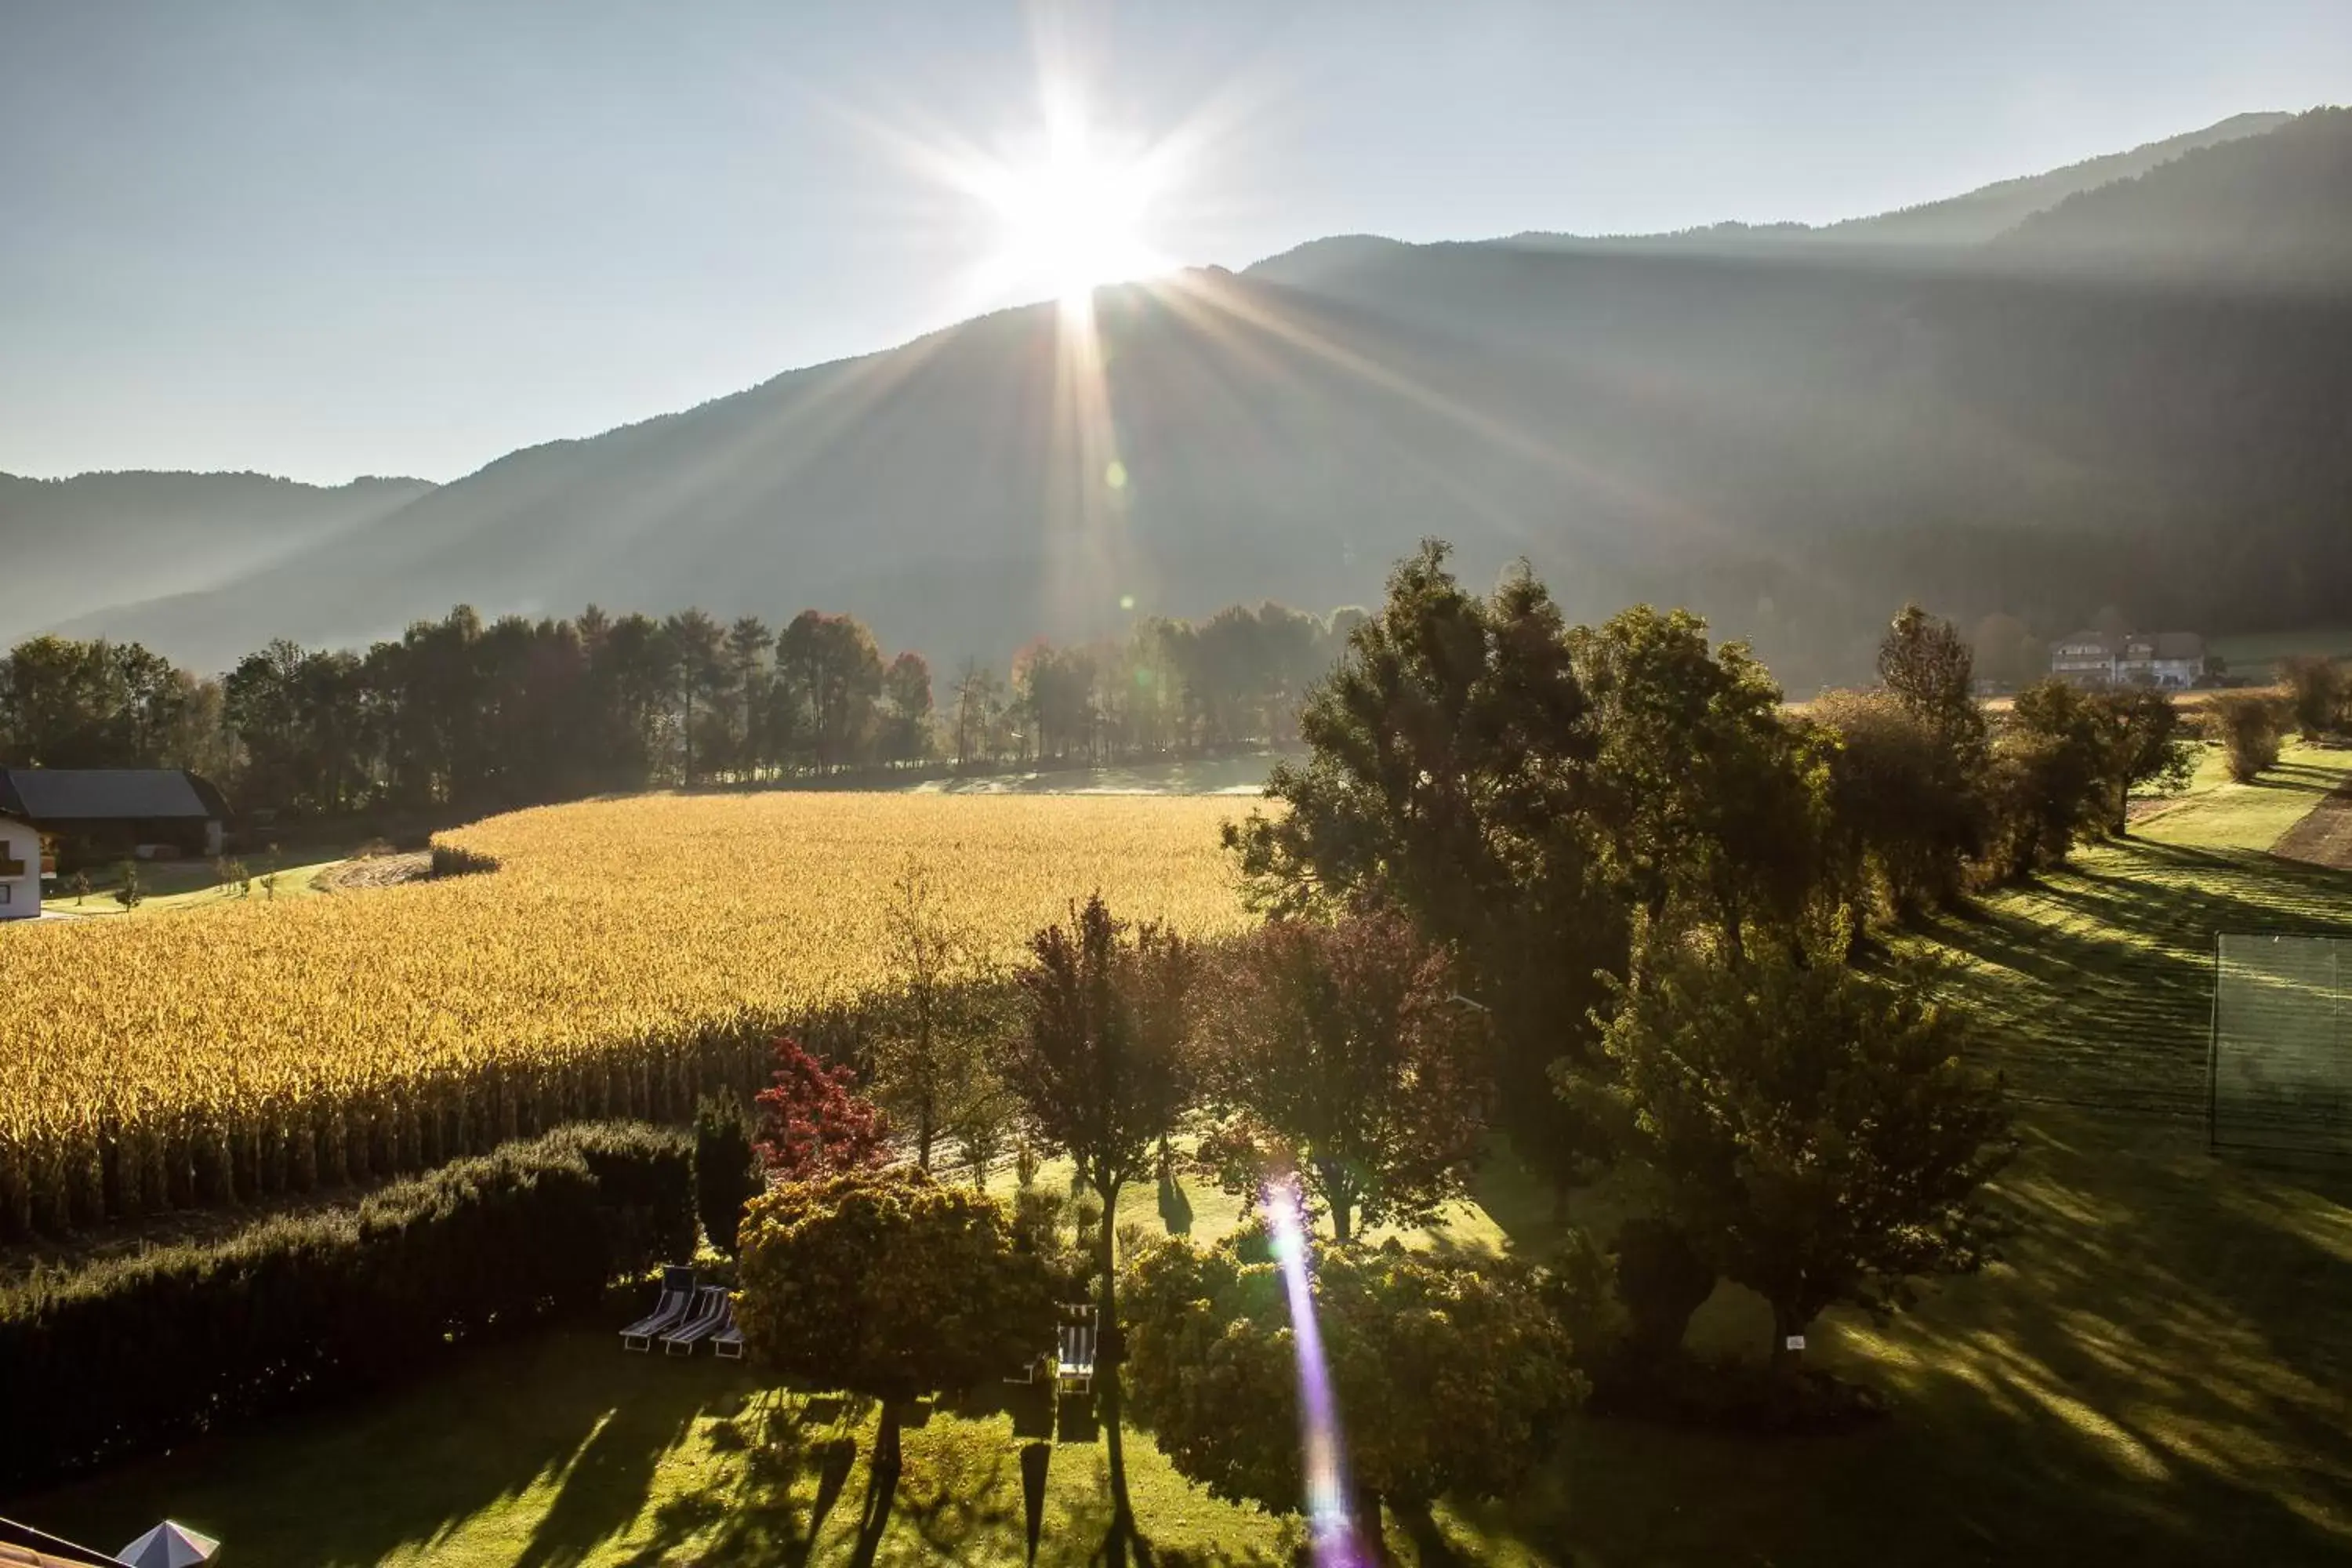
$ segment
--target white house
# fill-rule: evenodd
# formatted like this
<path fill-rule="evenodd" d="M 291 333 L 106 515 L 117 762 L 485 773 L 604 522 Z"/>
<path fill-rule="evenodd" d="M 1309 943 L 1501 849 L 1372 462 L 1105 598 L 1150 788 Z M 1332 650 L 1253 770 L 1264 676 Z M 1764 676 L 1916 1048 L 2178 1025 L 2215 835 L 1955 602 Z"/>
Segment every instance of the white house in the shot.
<path fill-rule="evenodd" d="M 39 833 L 32 825 L 12 816 L 0 815 L 0 921 L 38 918 L 42 910 L 42 851 Z"/>
<path fill-rule="evenodd" d="M 2087 629 L 2061 639 L 2052 646 L 2051 673 L 2078 685 L 2151 686 L 2162 689 L 2186 689 L 2194 685 L 2204 673 L 2205 649 L 2202 637 L 2194 633 L 2128 634 L 2116 637 Z"/>

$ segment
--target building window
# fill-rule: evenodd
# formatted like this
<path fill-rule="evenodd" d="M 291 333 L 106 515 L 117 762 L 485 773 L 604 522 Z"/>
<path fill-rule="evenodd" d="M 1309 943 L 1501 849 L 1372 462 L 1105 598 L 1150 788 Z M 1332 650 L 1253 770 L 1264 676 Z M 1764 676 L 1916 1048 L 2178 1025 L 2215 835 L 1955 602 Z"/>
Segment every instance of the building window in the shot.
<path fill-rule="evenodd" d="M 0 881 L 0 906 L 4 906 L 12 902 L 14 890 L 13 884 Z"/>

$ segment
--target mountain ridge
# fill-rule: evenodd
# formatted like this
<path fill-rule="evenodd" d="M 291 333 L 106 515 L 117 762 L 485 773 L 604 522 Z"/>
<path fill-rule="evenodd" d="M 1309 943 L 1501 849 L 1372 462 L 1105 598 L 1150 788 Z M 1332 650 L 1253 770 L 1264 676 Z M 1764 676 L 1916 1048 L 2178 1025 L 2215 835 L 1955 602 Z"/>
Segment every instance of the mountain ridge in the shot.
<path fill-rule="evenodd" d="M 2292 307 L 2229 281 L 2185 311 L 2160 306 L 2141 284 L 2043 275 L 2039 258 L 1969 248 L 1406 243 L 1334 236 L 1244 269 L 1099 290 L 1100 428 L 1076 418 L 1055 305 L 1024 306 L 954 324 L 882 353 L 794 369 L 688 409 L 508 454 L 370 527 L 313 542 L 230 584 L 76 619 L 201 663 L 236 658 L 253 605 L 283 618 L 264 630 L 321 642 L 383 636 L 462 600 L 491 614 L 683 607 L 781 618 L 807 605 L 860 614 L 891 645 L 1000 658 L 1029 637 L 1108 635 L 1140 613 L 1192 615 L 1267 595 L 1314 609 L 1364 600 L 1420 534 L 1448 533 L 1473 575 L 1529 555 L 1586 616 L 1641 596 L 1691 603 L 1759 642 L 1793 685 L 1849 671 L 1894 603 L 1940 595 L 1948 612 L 2078 618 L 2116 601 L 2149 618 L 2211 626 L 2265 578 L 2259 552 L 2311 536 L 2352 479 L 2323 411 L 2352 405 L 2352 312 L 2334 295 Z M 2266 594 L 2283 616 L 2352 577 L 2324 538 L 2306 580 Z M 2213 199 L 2179 195 L 2184 154 L 2138 180 L 2126 206 Z M 2256 183 L 2255 204 L 2301 201 L 2292 182 Z M 2271 132 L 2193 154 L 2264 146 Z"/>

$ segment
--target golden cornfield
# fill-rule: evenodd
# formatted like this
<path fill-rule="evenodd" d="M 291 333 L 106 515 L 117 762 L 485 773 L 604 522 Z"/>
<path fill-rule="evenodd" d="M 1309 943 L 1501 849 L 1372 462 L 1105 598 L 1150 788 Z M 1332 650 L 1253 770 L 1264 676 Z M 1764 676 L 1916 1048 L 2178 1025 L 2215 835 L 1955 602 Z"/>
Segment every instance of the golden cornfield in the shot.
<path fill-rule="evenodd" d="M 525 810 L 442 836 L 441 844 L 497 860 L 497 871 L 276 904 L 247 900 L 144 918 L 31 924 L 0 933 L 0 986 L 9 1002 L 0 1055 L 0 1233 L 215 1203 L 424 1167 L 569 1120 L 615 1114 L 681 1120 L 704 1086 L 753 1081 L 775 1031 L 846 1028 L 889 982 L 882 932 L 891 887 L 912 860 L 973 936 L 1013 956 L 1029 932 L 1097 888 L 1119 914 L 1169 920 L 1192 935 L 1215 936 L 1246 922 L 1216 826 L 1245 803 L 1193 797 L 778 794 L 726 797 L 654 796 Z"/>

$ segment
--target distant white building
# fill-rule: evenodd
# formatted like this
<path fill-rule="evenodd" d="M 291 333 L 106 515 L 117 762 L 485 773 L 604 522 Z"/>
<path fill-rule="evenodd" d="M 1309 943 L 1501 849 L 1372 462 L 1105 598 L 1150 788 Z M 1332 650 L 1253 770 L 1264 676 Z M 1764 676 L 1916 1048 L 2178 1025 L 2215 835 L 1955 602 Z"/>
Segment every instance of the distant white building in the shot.
<path fill-rule="evenodd" d="M 2095 630 L 2085 630 L 2060 639 L 2053 645 L 2051 673 L 2076 684 L 2140 686 L 2179 690 L 2195 685 L 2204 673 L 2206 653 L 2202 637 L 2193 633 L 2128 633 L 2114 637 Z"/>
<path fill-rule="evenodd" d="M 11 816 L 0 815 L 0 921 L 38 918 L 42 905 L 42 855 L 40 833 L 34 826 Z"/>

